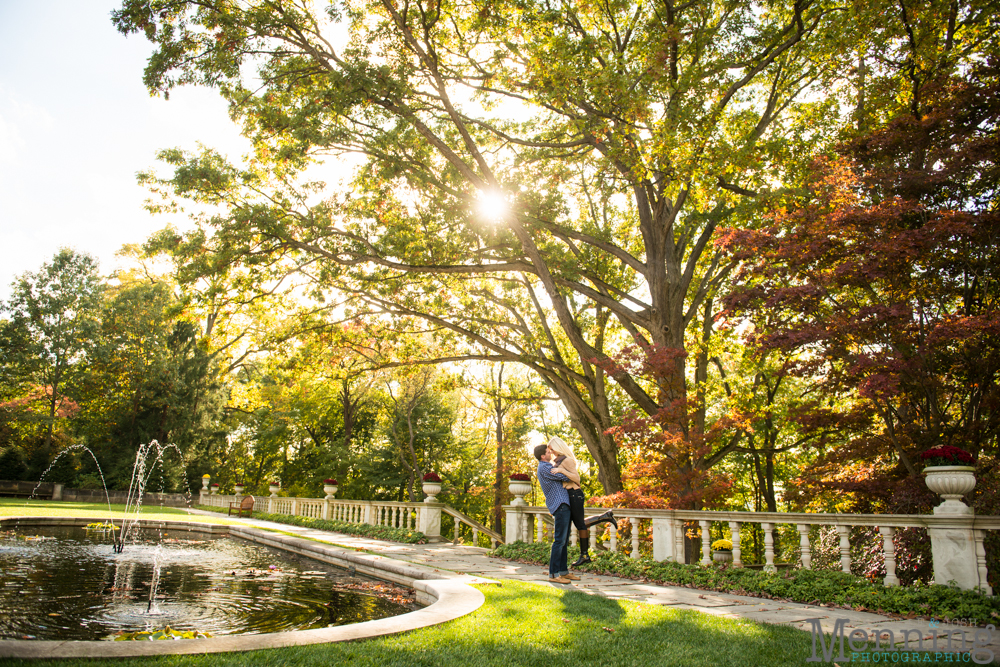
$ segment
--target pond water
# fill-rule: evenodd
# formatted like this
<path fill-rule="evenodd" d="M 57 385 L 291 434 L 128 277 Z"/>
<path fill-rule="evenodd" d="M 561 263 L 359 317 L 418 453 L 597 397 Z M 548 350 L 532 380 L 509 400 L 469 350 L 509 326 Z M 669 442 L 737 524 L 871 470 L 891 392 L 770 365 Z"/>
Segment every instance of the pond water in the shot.
<path fill-rule="evenodd" d="M 111 534 L 86 530 L 82 527 L 58 527 L 0 533 L 0 639 L 100 640 L 113 638 L 117 633 L 169 628 L 182 631 L 195 630 L 213 635 L 264 633 L 342 625 L 398 615 L 419 608 L 401 587 L 347 572 L 325 564 L 233 538 L 214 538 L 186 532 L 158 533 L 147 531 L 121 553 L 113 553 Z"/>

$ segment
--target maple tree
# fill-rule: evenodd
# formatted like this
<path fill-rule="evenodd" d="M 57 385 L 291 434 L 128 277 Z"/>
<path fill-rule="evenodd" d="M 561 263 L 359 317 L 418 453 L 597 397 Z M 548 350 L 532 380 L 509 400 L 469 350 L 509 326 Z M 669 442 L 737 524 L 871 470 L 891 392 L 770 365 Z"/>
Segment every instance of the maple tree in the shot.
<path fill-rule="evenodd" d="M 728 297 L 726 307 L 751 319 L 756 326 L 749 338 L 761 349 L 798 353 L 795 372 L 810 379 L 835 410 L 847 442 L 820 459 L 819 473 L 847 462 L 882 457 L 896 461 L 905 475 L 918 475 L 918 454 L 939 445 L 957 446 L 974 456 L 995 454 L 1000 425 L 1000 309 L 1000 211 L 998 207 L 1000 136 L 1000 67 L 992 61 L 959 76 L 945 77 L 923 84 L 916 114 L 911 107 L 880 129 L 843 146 L 840 157 L 817 159 L 807 191 L 773 212 L 772 225 L 760 230 L 730 230 L 719 242 L 744 263 L 739 277 L 745 283 Z"/>

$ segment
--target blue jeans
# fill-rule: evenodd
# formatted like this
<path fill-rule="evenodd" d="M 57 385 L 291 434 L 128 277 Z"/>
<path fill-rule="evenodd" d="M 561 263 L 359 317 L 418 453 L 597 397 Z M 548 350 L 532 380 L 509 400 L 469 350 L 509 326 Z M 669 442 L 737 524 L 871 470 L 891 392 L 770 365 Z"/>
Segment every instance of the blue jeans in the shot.
<path fill-rule="evenodd" d="M 571 513 L 569 505 L 562 503 L 553 514 L 554 520 L 554 539 L 550 555 L 549 572 L 549 577 L 556 577 L 568 573 L 568 548 Z"/>

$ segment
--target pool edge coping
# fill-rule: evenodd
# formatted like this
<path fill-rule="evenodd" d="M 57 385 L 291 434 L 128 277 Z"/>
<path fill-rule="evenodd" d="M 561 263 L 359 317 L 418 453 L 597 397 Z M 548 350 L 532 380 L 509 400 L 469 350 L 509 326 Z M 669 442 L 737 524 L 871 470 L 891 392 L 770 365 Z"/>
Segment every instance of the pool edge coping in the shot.
<path fill-rule="evenodd" d="M 357 571 L 411 587 L 417 592 L 417 601 L 428 605 L 420 609 L 394 617 L 335 627 L 251 635 L 232 635 L 192 640 L 135 642 L 49 640 L 0 640 L 0 657 L 26 659 L 130 657 L 238 652 L 373 638 L 436 625 L 465 616 L 482 606 L 486 597 L 469 583 L 488 583 L 492 580 L 433 569 L 366 552 L 359 552 L 316 541 L 248 526 L 179 521 L 140 520 L 140 524 L 153 524 L 167 530 L 229 534 L 343 567 L 354 567 Z M 0 517 L 0 528 L 7 529 L 11 523 L 27 526 L 80 525 L 105 519 L 74 517 L 21 517 Z"/>

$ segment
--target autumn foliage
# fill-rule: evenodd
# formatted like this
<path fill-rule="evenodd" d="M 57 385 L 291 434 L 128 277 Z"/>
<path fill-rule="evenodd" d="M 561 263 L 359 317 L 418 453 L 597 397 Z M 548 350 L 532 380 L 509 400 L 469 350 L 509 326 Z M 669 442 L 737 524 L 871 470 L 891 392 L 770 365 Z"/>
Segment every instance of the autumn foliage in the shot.
<path fill-rule="evenodd" d="M 706 428 L 700 428 L 695 416 L 701 407 L 694 398 L 667 400 L 667 396 L 678 393 L 669 384 L 677 376 L 673 371 L 677 357 L 686 353 L 681 349 L 636 345 L 625 348 L 613 364 L 606 364 L 609 374 L 625 368 L 635 376 L 642 377 L 658 388 L 660 409 L 650 416 L 636 409 L 626 414 L 619 425 L 609 430 L 620 447 L 628 453 L 630 462 L 623 472 L 626 491 L 592 500 L 593 504 L 655 509 L 672 508 L 705 508 L 724 496 L 732 483 L 727 475 L 713 468 L 709 460 L 724 440 L 732 437 L 734 423 L 731 418 L 719 418 Z"/>
<path fill-rule="evenodd" d="M 719 243 L 742 263 L 738 287 L 726 301 L 730 314 L 746 317 L 755 324 L 748 341 L 762 351 L 780 351 L 794 359 L 794 373 L 809 379 L 840 420 L 843 445 L 830 449 L 809 472 L 833 482 L 832 472 L 853 461 L 893 461 L 883 480 L 919 474 L 918 453 L 936 446 L 955 446 L 973 455 L 995 454 L 1000 418 L 1000 260 L 1000 212 L 997 198 L 1000 107 L 1000 67 L 995 63 L 969 72 L 962 80 L 940 81 L 925 87 L 923 112 L 900 116 L 878 131 L 842 146 L 838 156 L 817 158 L 803 193 L 776 207 L 766 227 L 754 230 L 729 230 Z"/>

